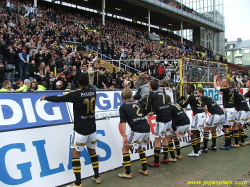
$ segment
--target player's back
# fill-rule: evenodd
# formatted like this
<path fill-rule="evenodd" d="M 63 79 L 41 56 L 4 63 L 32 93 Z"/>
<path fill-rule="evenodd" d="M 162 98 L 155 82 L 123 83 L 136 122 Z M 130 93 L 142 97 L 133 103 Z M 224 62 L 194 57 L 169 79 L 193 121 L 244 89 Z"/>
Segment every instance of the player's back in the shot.
<path fill-rule="evenodd" d="M 246 101 L 244 97 L 239 90 L 235 89 L 234 92 L 234 98 L 235 106 L 237 111 L 242 111 L 240 110 L 245 111 L 249 111 L 249 106 L 248 108 L 247 99 Z"/>
<path fill-rule="evenodd" d="M 150 128 L 145 116 L 142 112 L 141 106 L 138 103 L 134 102 L 126 102 L 121 105 L 120 110 L 119 108 L 121 122 L 125 122 L 127 121 L 132 131 L 144 133 L 145 132 L 150 132 Z"/>
<path fill-rule="evenodd" d="M 220 115 L 224 114 L 223 110 L 221 108 L 214 99 L 209 96 L 202 96 L 202 101 L 204 105 L 208 105 L 207 106 L 209 113 L 213 114 L 217 114 Z"/>
<path fill-rule="evenodd" d="M 192 95 L 191 93 L 183 104 L 181 104 L 181 107 L 185 108 L 189 103 L 190 105 L 190 106 L 195 116 L 197 113 L 201 113 L 205 112 L 203 107 L 203 103 L 202 103 L 200 95 L 196 93 L 192 93 Z"/>
<path fill-rule="evenodd" d="M 156 116 L 156 121 L 161 122 L 167 122 L 171 121 L 171 116 L 170 111 L 171 113 L 168 102 L 166 95 L 163 92 L 159 91 L 153 91 L 149 93 L 148 100 L 148 105 L 147 107 L 150 107 L 152 105 L 153 110 L 157 117 Z M 146 108 L 147 111 L 148 108 Z"/>
<path fill-rule="evenodd" d="M 221 92 L 223 93 L 223 106 L 226 108 L 233 108 L 234 106 L 234 90 L 236 89 L 229 87 L 224 87 L 226 88 L 221 88 L 220 91 Z"/>
<path fill-rule="evenodd" d="M 90 86 L 88 86 L 75 92 L 74 97 L 73 107 L 74 113 L 74 122 L 75 120 L 74 130 L 81 134 L 86 135 L 90 134 L 96 131 L 95 116 L 96 95 L 96 91 Z"/>
<path fill-rule="evenodd" d="M 182 107 L 181 108 L 178 104 L 170 103 L 169 102 L 171 111 L 172 119 L 172 123 L 177 126 L 186 125 L 186 124 L 190 124 L 190 120 L 185 112 Z"/>

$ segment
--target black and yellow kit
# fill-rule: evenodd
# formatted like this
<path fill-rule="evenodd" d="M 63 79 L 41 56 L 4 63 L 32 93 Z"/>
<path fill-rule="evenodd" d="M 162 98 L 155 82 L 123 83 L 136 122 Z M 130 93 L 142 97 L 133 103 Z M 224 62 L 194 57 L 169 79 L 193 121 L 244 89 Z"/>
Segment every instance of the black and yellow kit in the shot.
<path fill-rule="evenodd" d="M 183 108 L 186 108 L 189 103 L 190 105 L 194 115 L 198 114 L 196 113 L 201 113 L 205 112 L 203 107 L 203 103 L 202 103 L 200 95 L 195 93 L 191 93 L 193 94 L 190 94 L 186 100 L 187 101 L 185 101 L 179 105 Z"/>
<path fill-rule="evenodd" d="M 250 88 L 249 88 L 245 94 L 244 97 L 250 98 Z M 250 99 L 249 100 L 249 105 L 250 103 Z"/>
<path fill-rule="evenodd" d="M 189 118 L 185 112 L 178 104 L 170 103 L 169 102 L 170 106 L 172 119 L 172 127 L 175 132 L 177 127 L 177 126 L 181 126 L 188 125 L 190 124 L 190 120 Z"/>
<path fill-rule="evenodd" d="M 156 121 L 159 122 L 164 122 L 164 123 L 168 122 L 172 120 L 171 115 L 170 107 L 168 103 L 167 97 L 166 97 L 165 93 L 164 93 L 160 91 L 151 91 L 148 96 L 147 100 L 147 104 L 145 108 L 145 114 L 149 114 L 147 113 L 151 112 L 151 106 L 153 110 L 153 111 L 156 115 Z"/>
<path fill-rule="evenodd" d="M 249 108 L 247 102 L 244 97 L 239 90 L 235 89 L 234 92 L 234 99 L 235 107 L 237 111 L 249 111 Z"/>
<path fill-rule="evenodd" d="M 224 87 L 226 88 L 221 88 L 219 91 L 223 93 L 223 104 L 224 108 L 233 108 L 234 106 L 234 88 Z"/>
<path fill-rule="evenodd" d="M 129 125 L 132 131 L 140 133 L 145 133 L 150 132 L 150 127 L 147 120 L 146 119 L 145 115 L 142 112 L 141 106 L 138 103 L 134 102 L 126 102 L 122 104 L 119 110 L 120 114 L 120 123 L 124 123 L 128 122 Z"/>
<path fill-rule="evenodd" d="M 82 135 L 88 135 L 93 133 L 96 131 L 95 114 L 96 97 L 96 93 L 95 89 L 90 86 L 88 86 L 77 91 L 69 92 L 68 94 L 56 96 L 51 96 L 45 97 L 45 100 L 49 101 L 58 102 L 72 102 L 73 104 L 74 116 L 74 131 Z"/>
<path fill-rule="evenodd" d="M 201 98 L 204 105 L 208 105 L 207 106 L 209 113 L 213 114 L 222 115 L 224 114 L 224 111 L 222 109 L 217 103 L 214 99 L 209 96 L 202 96 Z"/>

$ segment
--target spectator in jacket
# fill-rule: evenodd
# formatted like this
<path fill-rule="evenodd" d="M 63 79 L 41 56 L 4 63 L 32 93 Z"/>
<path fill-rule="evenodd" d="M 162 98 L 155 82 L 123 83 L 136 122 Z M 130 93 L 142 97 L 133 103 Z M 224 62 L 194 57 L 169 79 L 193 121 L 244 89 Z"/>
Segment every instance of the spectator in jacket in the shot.
<path fill-rule="evenodd" d="M 24 82 L 23 86 L 16 90 L 17 91 L 21 92 L 25 92 L 32 91 L 30 89 L 31 83 L 29 79 L 25 79 Z"/>
<path fill-rule="evenodd" d="M 164 67 L 163 69 L 162 64 L 160 64 L 158 70 L 157 68 L 158 80 L 159 78 L 161 81 L 164 76 Z"/>
<path fill-rule="evenodd" d="M 6 69 L 3 64 L 4 63 L 0 62 L 0 88 L 2 88 L 4 80 L 6 79 L 5 74 L 7 72 L 11 72 L 15 70 L 15 67 L 12 67 L 12 69 Z"/>
<path fill-rule="evenodd" d="M 10 46 L 9 51 L 7 54 L 7 69 L 13 69 L 13 67 L 16 67 L 16 55 L 12 47 L 11 48 Z M 14 83 L 14 79 L 15 71 L 14 69 L 13 71 L 7 74 L 8 80 L 11 81 L 12 85 Z"/>
<path fill-rule="evenodd" d="M 19 53 L 19 66 L 20 74 L 19 78 L 22 79 L 22 80 L 27 78 L 28 71 L 29 59 L 29 55 L 27 55 L 26 51 L 26 47 L 23 47 L 22 52 L 23 53 Z"/>
<path fill-rule="evenodd" d="M 52 90 L 64 90 L 66 89 L 68 84 L 66 78 L 64 74 L 62 72 L 61 74 L 59 73 L 54 81 L 52 85 Z"/>
<path fill-rule="evenodd" d="M 9 89 L 11 86 L 10 81 L 6 80 L 3 82 L 3 86 L 0 90 L 0 92 L 4 92 L 11 91 Z"/>

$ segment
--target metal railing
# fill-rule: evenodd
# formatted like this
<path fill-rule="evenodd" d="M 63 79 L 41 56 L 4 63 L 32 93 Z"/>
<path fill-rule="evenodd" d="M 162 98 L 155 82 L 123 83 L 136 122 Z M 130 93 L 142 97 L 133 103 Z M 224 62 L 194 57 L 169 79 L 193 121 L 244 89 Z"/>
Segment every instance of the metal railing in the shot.
<path fill-rule="evenodd" d="M 214 80 L 214 76 L 218 74 L 219 73 L 222 77 L 223 78 L 227 78 L 228 74 L 228 66 L 227 64 L 212 62 L 197 60 L 193 59 L 190 63 L 183 62 L 182 58 L 179 65 L 180 69 L 180 96 L 182 96 L 184 92 L 183 91 L 183 85 L 188 83 L 193 84 L 202 84 L 204 88 L 205 87 L 210 87 Z"/>

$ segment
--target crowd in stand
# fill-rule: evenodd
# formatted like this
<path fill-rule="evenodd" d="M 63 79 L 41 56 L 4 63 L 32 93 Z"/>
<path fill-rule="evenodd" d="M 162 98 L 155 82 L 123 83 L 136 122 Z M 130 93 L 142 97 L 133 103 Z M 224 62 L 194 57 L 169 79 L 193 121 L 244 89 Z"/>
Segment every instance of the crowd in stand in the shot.
<path fill-rule="evenodd" d="M 0 87 L 8 88 L 10 90 L 24 91 L 31 90 L 69 90 L 77 88 L 77 76 L 81 73 L 87 73 L 91 84 L 97 89 L 119 89 L 129 86 L 132 88 L 137 88 L 139 84 L 131 77 L 135 74 L 139 75 L 138 71 L 147 73 L 143 73 L 139 76 L 139 80 L 143 80 L 156 78 L 160 80 L 162 85 L 166 85 L 172 87 L 174 82 L 179 82 L 179 66 L 178 62 L 180 58 L 184 58 L 204 60 L 215 60 L 211 57 L 203 57 L 201 53 L 196 51 L 196 49 L 203 51 L 207 49 L 200 47 L 196 47 L 189 41 L 185 39 L 182 45 L 180 37 L 170 32 L 156 30 L 161 39 L 161 42 L 152 41 L 147 33 L 145 27 L 135 24 L 107 17 L 106 26 L 102 26 L 101 16 L 84 12 L 80 10 L 66 8 L 62 6 L 50 6 L 53 4 L 40 3 L 36 10 L 34 9 L 29 1 L 2 1 L 0 10 L 1 16 L 0 21 L 1 25 L 0 32 Z M 119 60 L 123 63 L 118 71 L 114 67 L 112 72 L 104 68 L 103 60 L 109 59 Z M 201 78 L 200 75 L 205 76 L 202 71 L 194 80 L 191 75 L 200 70 L 194 70 L 186 73 L 187 80 L 195 81 Z M 81 52 L 75 45 L 66 45 L 67 41 L 76 41 L 82 45 L 85 52 Z M 202 62 L 198 66 L 213 66 L 213 64 Z M 195 63 L 190 60 L 185 62 L 186 64 Z M 103 54 L 101 59 L 99 54 Z M 116 61 L 115 65 L 119 65 Z"/>

